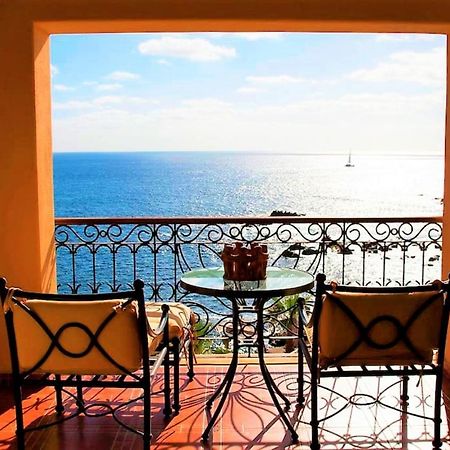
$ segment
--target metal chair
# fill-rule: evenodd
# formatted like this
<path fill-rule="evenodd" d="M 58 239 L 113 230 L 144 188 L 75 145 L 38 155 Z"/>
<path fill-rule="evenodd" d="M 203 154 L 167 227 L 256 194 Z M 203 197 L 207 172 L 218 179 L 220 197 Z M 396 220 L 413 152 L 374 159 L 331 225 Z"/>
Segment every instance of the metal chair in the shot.
<path fill-rule="evenodd" d="M 83 413 L 89 416 L 111 414 L 118 423 L 127 429 L 142 436 L 144 449 L 149 448 L 151 437 L 150 399 L 155 374 L 160 367 L 164 368 L 164 407 L 166 415 L 170 412 L 169 309 L 168 305 L 162 305 L 158 326 L 151 330 L 146 314 L 143 288 L 145 284 L 139 280 L 134 281 L 134 290 L 111 293 L 70 295 L 38 293 L 6 288 L 6 281 L 3 277 L 0 281 L 0 290 L 5 316 L 11 359 L 13 392 L 16 412 L 17 436 L 18 449 L 25 449 L 25 433 L 55 425 Z M 23 385 L 52 386 L 56 392 L 56 412 L 59 417 L 51 423 L 25 428 L 23 420 L 22 389 Z M 85 402 L 82 390 L 86 388 L 119 388 L 142 389 L 141 394 L 116 406 L 107 403 Z M 119 411 L 138 400 L 143 402 L 143 426 L 137 429 L 125 423 L 118 416 Z M 76 402 L 77 410 L 69 415 L 64 415 L 63 391 Z M 96 415 L 91 409 L 102 405 L 102 411 Z M 74 392 L 68 391 L 67 388 L 74 388 Z"/>
<path fill-rule="evenodd" d="M 449 303 L 447 299 L 449 284 L 437 281 L 427 286 L 383 287 L 340 286 L 335 283 L 325 284 L 326 276 L 320 273 L 316 278 L 316 295 L 312 313 L 308 318 L 304 303 L 299 302 L 299 312 L 303 325 L 299 334 L 299 400 L 303 403 L 303 360 L 306 359 L 311 375 L 311 388 L 310 395 L 312 436 L 311 449 L 316 450 L 320 449 L 319 434 L 319 424 L 332 416 L 318 418 L 318 390 L 321 378 L 332 377 L 371 377 L 400 376 L 402 390 L 400 399 L 402 408 L 397 411 L 412 414 L 407 410 L 408 388 L 408 377 L 412 375 L 435 375 L 434 413 L 433 417 L 412 413 L 417 417 L 432 420 L 434 424 L 433 449 L 439 449 L 441 445 L 440 431 L 441 397 L 444 358 L 449 311 Z"/>
<path fill-rule="evenodd" d="M 169 355 L 170 353 L 169 363 L 173 368 L 173 408 L 175 412 L 179 412 L 180 408 L 180 400 L 179 396 L 180 390 L 180 358 L 183 352 L 186 356 L 187 368 L 187 374 L 190 381 L 195 377 L 194 366 L 194 362 L 193 333 L 192 328 L 194 317 L 190 308 L 182 303 L 174 302 L 167 302 L 169 309 Z M 163 302 L 146 302 L 146 310 L 147 318 L 151 326 L 157 327 L 160 317 L 160 313 Z"/>

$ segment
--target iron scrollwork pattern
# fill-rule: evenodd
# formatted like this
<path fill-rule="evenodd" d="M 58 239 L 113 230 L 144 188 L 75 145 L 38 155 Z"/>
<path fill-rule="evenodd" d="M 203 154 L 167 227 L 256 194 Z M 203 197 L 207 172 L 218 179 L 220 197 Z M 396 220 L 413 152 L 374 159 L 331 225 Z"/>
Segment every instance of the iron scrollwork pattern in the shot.
<path fill-rule="evenodd" d="M 204 297 L 186 292 L 178 285 L 182 273 L 195 268 L 221 266 L 220 253 L 224 244 L 235 241 L 267 243 L 269 248 L 269 264 L 276 266 L 303 269 L 313 274 L 320 271 L 342 284 L 356 283 L 362 285 L 397 285 L 422 284 L 440 277 L 442 242 L 442 217 L 363 219 L 350 218 L 318 219 L 301 217 L 231 218 L 192 218 L 57 219 L 55 232 L 58 278 L 58 288 L 61 293 L 94 293 L 110 290 L 128 289 L 132 280 L 139 278 L 145 280 L 147 297 L 153 301 L 172 301 L 183 302 L 192 308 L 197 318 L 196 333 L 209 342 L 199 343 L 197 351 L 227 351 L 231 322 L 231 304 L 225 299 Z M 297 332 L 296 298 L 275 298 L 267 302 L 265 309 L 265 333 L 271 345 L 285 345 L 287 336 L 295 336 Z M 244 321 L 241 325 L 243 334 L 251 334 L 252 324 Z"/>

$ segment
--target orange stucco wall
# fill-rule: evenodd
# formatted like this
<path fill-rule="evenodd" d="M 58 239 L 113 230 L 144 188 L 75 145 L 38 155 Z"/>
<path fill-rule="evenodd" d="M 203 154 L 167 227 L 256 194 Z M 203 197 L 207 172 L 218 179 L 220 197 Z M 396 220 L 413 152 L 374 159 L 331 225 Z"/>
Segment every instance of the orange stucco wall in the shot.
<path fill-rule="evenodd" d="M 0 275 L 6 276 L 10 284 L 33 289 L 53 290 L 55 286 L 55 260 L 53 240 L 53 199 L 51 145 L 49 55 L 48 34 L 53 33 L 173 31 L 318 31 L 423 32 L 446 33 L 450 30 L 450 3 L 442 0 L 281 0 L 26 0 L 0 0 L 0 205 Z M 447 138 L 446 162 L 443 268 L 444 274 L 450 270 L 450 145 Z M 1 347 L 3 326 L 0 321 L 0 358 L 5 357 Z M 447 118 L 447 136 L 450 128 Z"/>

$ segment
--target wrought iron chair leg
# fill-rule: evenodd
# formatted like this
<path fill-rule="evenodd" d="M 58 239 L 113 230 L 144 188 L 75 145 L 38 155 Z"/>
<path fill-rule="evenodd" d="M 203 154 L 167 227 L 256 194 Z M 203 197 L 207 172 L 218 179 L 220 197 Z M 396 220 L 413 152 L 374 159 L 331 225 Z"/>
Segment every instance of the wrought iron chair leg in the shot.
<path fill-rule="evenodd" d="M 165 417 L 168 418 L 172 414 L 171 399 L 170 370 L 171 363 L 170 360 L 170 351 L 168 348 L 163 362 L 164 370 L 164 407 L 163 412 Z"/>
<path fill-rule="evenodd" d="M 434 426 L 434 433 L 433 446 L 433 450 L 438 450 L 441 448 L 442 444 L 440 433 L 441 415 L 441 402 L 442 380 L 442 368 L 441 371 L 437 373 L 436 378 L 435 388 L 434 409 L 434 420 L 433 418 Z"/>
<path fill-rule="evenodd" d="M 62 391 L 61 376 L 59 375 L 55 375 L 55 384 L 56 404 L 55 409 L 57 414 L 60 415 L 64 412 L 64 408 L 62 400 Z"/>
<path fill-rule="evenodd" d="M 191 338 L 189 339 L 188 348 L 188 367 L 189 365 L 188 372 L 188 376 L 191 381 L 194 377 L 195 375 L 194 368 L 194 354 L 193 339 Z"/>
<path fill-rule="evenodd" d="M 13 385 L 14 396 L 16 415 L 16 426 L 17 450 L 25 450 L 25 434 L 23 420 L 22 395 L 22 391 L 21 387 L 18 383 L 14 382 Z"/>
<path fill-rule="evenodd" d="M 78 381 L 77 390 L 77 397 L 76 404 L 79 410 L 82 411 L 84 408 L 84 403 L 82 386 L 81 381 L 82 383 L 81 375 L 77 375 L 76 377 L 77 383 Z"/>
<path fill-rule="evenodd" d="M 408 384 L 409 378 L 407 375 L 403 375 L 402 378 L 402 388 L 400 400 L 401 400 L 402 411 L 407 414 L 408 399 L 409 401 L 408 390 Z"/>
<path fill-rule="evenodd" d="M 150 447 L 152 437 L 151 432 L 151 395 L 150 391 L 151 387 L 149 383 L 149 385 L 144 385 L 143 391 L 143 405 L 144 409 L 143 413 L 144 417 L 143 436 L 143 449 L 148 450 Z"/>
<path fill-rule="evenodd" d="M 304 395 L 304 362 L 303 353 L 300 347 L 298 350 L 298 392 L 297 401 L 299 405 L 303 405 L 305 400 Z"/>
<path fill-rule="evenodd" d="M 407 427 L 408 419 L 408 402 L 409 398 L 408 391 L 408 385 L 409 377 L 406 375 L 401 375 L 401 383 L 400 404 L 402 413 L 401 414 L 401 436 L 402 448 L 407 448 L 408 444 L 408 425 Z M 407 370 L 407 367 L 404 367 L 404 370 Z"/>
<path fill-rule="evenodd" d="M 311 428 L 312 438 L 310 448 L 313 450 L 320 450 L 318 423 L 318 378 L 317 369 L 312 368 L 311 373 Z"/>
<path fill-rule="evenodd" d="M 180 391 L 179 381 L 180 375 L 180 341 L 177 339 L 175 339 L 172 344 L 173 344 L 173 408 L 176 413 L 178 413 L 180 409 L 180 401 L 179 397 Z"/>

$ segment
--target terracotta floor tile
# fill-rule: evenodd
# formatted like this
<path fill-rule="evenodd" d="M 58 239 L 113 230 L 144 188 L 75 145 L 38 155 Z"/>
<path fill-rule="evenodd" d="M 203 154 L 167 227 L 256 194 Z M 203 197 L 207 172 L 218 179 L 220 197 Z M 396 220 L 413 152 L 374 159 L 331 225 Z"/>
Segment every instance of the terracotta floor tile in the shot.
<path fill-rule="evenodd" d="M 151 448 L 157 450 L 250 450 L 273 450 L 278 449 L 301 450 L 308 449 L 311 436 L 309 424 L 309 383 L 305 382 L 305 407 L 299 407 L 295 404 L 297 389 L 296 366 L 283 364 L 270 366 L 270 371 L 277 384 L 293 403 L 288 414 L 299 435 L 299 444 L 291 445 L 290 436 L 273 405 L 257 366 L 250 364 L 239 365 L 229 397 L 225 402 L 223 411 L 213 430 L 210 442 L 203 446 L 200 440 L 208 418 L 203 405 L 221 382 L 227 369 L 227 365 L 209 365 L 197 366 L 197 376 L 190 383 L 183 374 L 181 396 L 182 411 L 168 420 L 164 418 L 162 395 L 152 397 L 152 423 L 154 437 Z M 323 450 L 350 449 L 354 448 L 418 450 L 430 448 L 432 422 L 410 416 L 402 421 L 401 414 L 391 408 L 399 406 L 400 389 L 397 384 L 386 390 L 390 383 L 385 379 L 322 379 L 319 407 L 321 415 L 332 414 L 346 404 L 346 399 L 351 398 L 355 404 L 346 407 L 337 415 L 324 422 L 320 435 Z M 114 449 L 127 450 L 142 449 L 142 441 L 140 437 L 122 428 L 108 416 L 95 418 L 80 416 L 55 427 L 27 434 L 27 449 L 44 449 L 57 450 Z M 51 388 L 37 391 L 25 391 L 25 422 L 27 426 L 40 423 L 53 417 L 54 397 Z M 0 394 L 0 449 L 15 448 L 15 416 L 9 389 L 1 389 Z M 417 413 L 431 414 L 433 384 L 424 378 L 417 384 L 417 377 L 411 377 L 408 408 Z M 86 389 L 84 394 L 86 399 L 95 398 L 114 404 L 138 395 L 138 391 Z M 142 407 L 139 405 L 125 409 L 119 416 L 129 425 L 139 425 L 142 421 Z M 442 435 L 447 434 L 448 422 L 444 411 L 450 407 L 450 390 L 445 384 Z M 362 405 L 377 397 L 390 407 L 375 405 Z M 66 402 L 66 412 L 76 411 L 73 399 Z M 450 450 L 449 442 L 444 442 L 442 449 Z M 407 437 L 403 431 L 406 424 L 408 432 Z M 337 389 L 341 395 L 333 393 Z"/>

